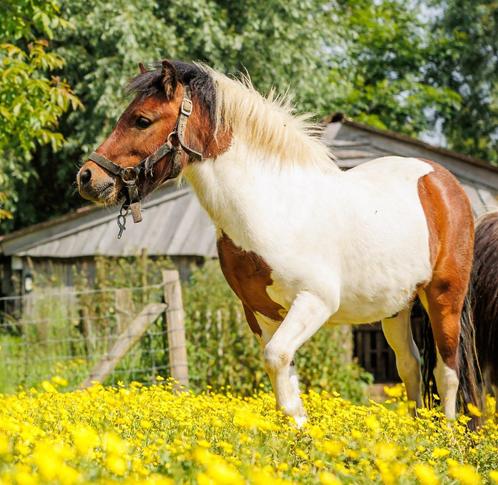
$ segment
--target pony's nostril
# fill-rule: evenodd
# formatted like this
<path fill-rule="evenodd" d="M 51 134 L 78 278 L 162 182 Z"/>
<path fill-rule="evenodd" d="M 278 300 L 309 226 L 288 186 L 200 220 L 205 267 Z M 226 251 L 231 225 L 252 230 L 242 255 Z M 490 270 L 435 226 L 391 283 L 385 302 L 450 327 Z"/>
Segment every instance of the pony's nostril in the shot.
<path fill-rule="evenodd" d="M 86 184 L 91 180 L 91 175 L 92 177 L 91 171 L 88 169 L 83 170 L 80 175 L 80 180 L 81 184 L 85 185 Z"/>

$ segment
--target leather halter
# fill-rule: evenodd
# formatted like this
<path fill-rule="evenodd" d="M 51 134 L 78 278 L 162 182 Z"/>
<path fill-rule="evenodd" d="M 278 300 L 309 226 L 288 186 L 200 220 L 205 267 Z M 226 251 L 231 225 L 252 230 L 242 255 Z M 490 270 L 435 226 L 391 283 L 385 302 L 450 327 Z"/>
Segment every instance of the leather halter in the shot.
<path fill-rule="evenodd" d="M 168 155 L 172 153 L 172 166 L 171 171 L 163 181 L 177 177 L 181 171 L 180 157 L 182 150 L 188 154 L 190 159 L 200 161 L 203 157 L 201 153 L 187 146 L 183 140 L 188 119 L 192 113 L 193 106 L 189 87 L 185 86 L 184 95 L 175 127 L 167 137 L 165 142 L 155 152 L 143 159 L 136 166 L 122 167 L 97 152 L 92 152 L 87 158 L 105 170 L 120 178 L 126 190 L 125 199 L 118 215 L 119 240 L 126 227 L 126 215 L 131 212 L 134 223 L 142 222 L 140 202 L 142 198 L 137 185 L 139 177 L 143 173 L 145 177 L 152 177 L 155 164 Z M 173 144 L 173 138 L 177 143 Z"/>

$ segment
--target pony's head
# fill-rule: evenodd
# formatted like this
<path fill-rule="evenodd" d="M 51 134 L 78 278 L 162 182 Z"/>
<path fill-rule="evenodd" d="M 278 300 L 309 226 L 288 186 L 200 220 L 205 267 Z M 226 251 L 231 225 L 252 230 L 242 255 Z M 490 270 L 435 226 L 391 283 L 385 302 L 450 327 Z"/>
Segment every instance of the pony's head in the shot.
<path fill-rule="evenodd" d="M 223 153 L 237 141 L 242 141 L 246 159 L 266 159 L 280 165 L 316 165 L 328 170 L 337 168 L 330 160 L 328 149 L 316 136 L 321 130 L 305 115 L 295 116 L 286 97 L 262 96 L 253 88 L 248 78 L 232 79 L 206 66 L 175 61 L 163 61 L 148 71 L 140 64 L 141 73 L 130 82 L 128 90 L 136 96 L 119 119 L 112 133 L 89 157 L 79 171 L 77 178 L 80 194 L 87 199 L 107 204 L 115 204 L 124 199 L 126 204 L 141 199 L 164 181 L 175 177 L 189 164 L 194 164 L 203 158 L 214 158 Z"/>
<path fill-rule="evenodd" d="M 186 165 L 202 159 L 216 156 L 230 141 L 221 133 L 216 137 L 216 100 L 214 83 L 210 74 L 202 67 L 177 61 L 164 61 L 149 71 L 140 63 L 140 74 L 130 81 L 128 91 L 136 96 L 121 116 L 109 137 L 90 155 L 77 174 L 77 181 L 80 194 L 86 199 L 111 205 L 127 198 L 133 197 L 138 200 L 146 195 L 164 181 L 177 176 Z M 131 197 L 130 185 L 135 192 Z"/>

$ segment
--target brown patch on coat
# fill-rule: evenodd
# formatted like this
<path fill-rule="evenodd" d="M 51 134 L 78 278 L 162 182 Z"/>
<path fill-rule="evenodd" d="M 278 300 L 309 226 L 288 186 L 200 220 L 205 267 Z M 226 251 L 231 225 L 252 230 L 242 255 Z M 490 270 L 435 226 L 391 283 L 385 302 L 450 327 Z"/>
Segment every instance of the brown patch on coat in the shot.
<path fill-rule="evenodd" d="M 279 304 L 274 302 L 267 294 L 266 288 L 272 285 L 271 268 L 262 258 L 253 252 L 249 252 L 237 247 L 229 237 L 224 232 L 222 236 L 217 242 L 217 246 L 221 268 L 226 279 L 232 289 L 243 303 L 247 320 L 253 332 L 261 336 L 261 330 L 254 315 L 257 312 L 280 323 L 283 319 L 280 312 L 285 309 Z"/>
<path fill-rule="evenodd" d="M 423 290 L 426 296 L 431 324 L 438 349 L 445 363 L 453 369 L 458 369 L 458 350 L 461 314 L 467 292 L 472 264 L 474 238 L 473 221 L 471 206 L 462 186 L 450 172 L 438 164 L 427 160 L 422 160 L 432 166 L 433 171 L 418 180 L 418 193 L 428 224 L 430 254 L 433 271 L 432 280 L 424 286 Z"/>

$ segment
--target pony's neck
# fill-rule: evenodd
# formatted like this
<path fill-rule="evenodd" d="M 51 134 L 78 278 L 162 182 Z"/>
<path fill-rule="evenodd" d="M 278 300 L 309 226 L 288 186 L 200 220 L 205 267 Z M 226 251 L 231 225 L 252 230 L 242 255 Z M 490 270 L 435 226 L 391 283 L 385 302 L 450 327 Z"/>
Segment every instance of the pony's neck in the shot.
<path fill-rule="evenodd" d="M 272 91 L 266 99 L 254 89 L 248 79 L 240 81 L 231 79 L 216 71 L 207 68 L 215 83 L 216 95 L 216 115 L 215 132 L 229 131 L 232 135 L 234 140 L 240 140 L 260 153 L 264 152 L 269 160 L 273 160 L 279 165 L 318 166 L 328 170 L 335 168 L 339 170 L 331 159 L 331 155 L 326 145 L 319 140 L 321 129 L 316 125 L 310 122 L 309 116 L 303 115 L 297 116 L 293 114 L 289 101 L 284 97 L 276 97 Z"/>

